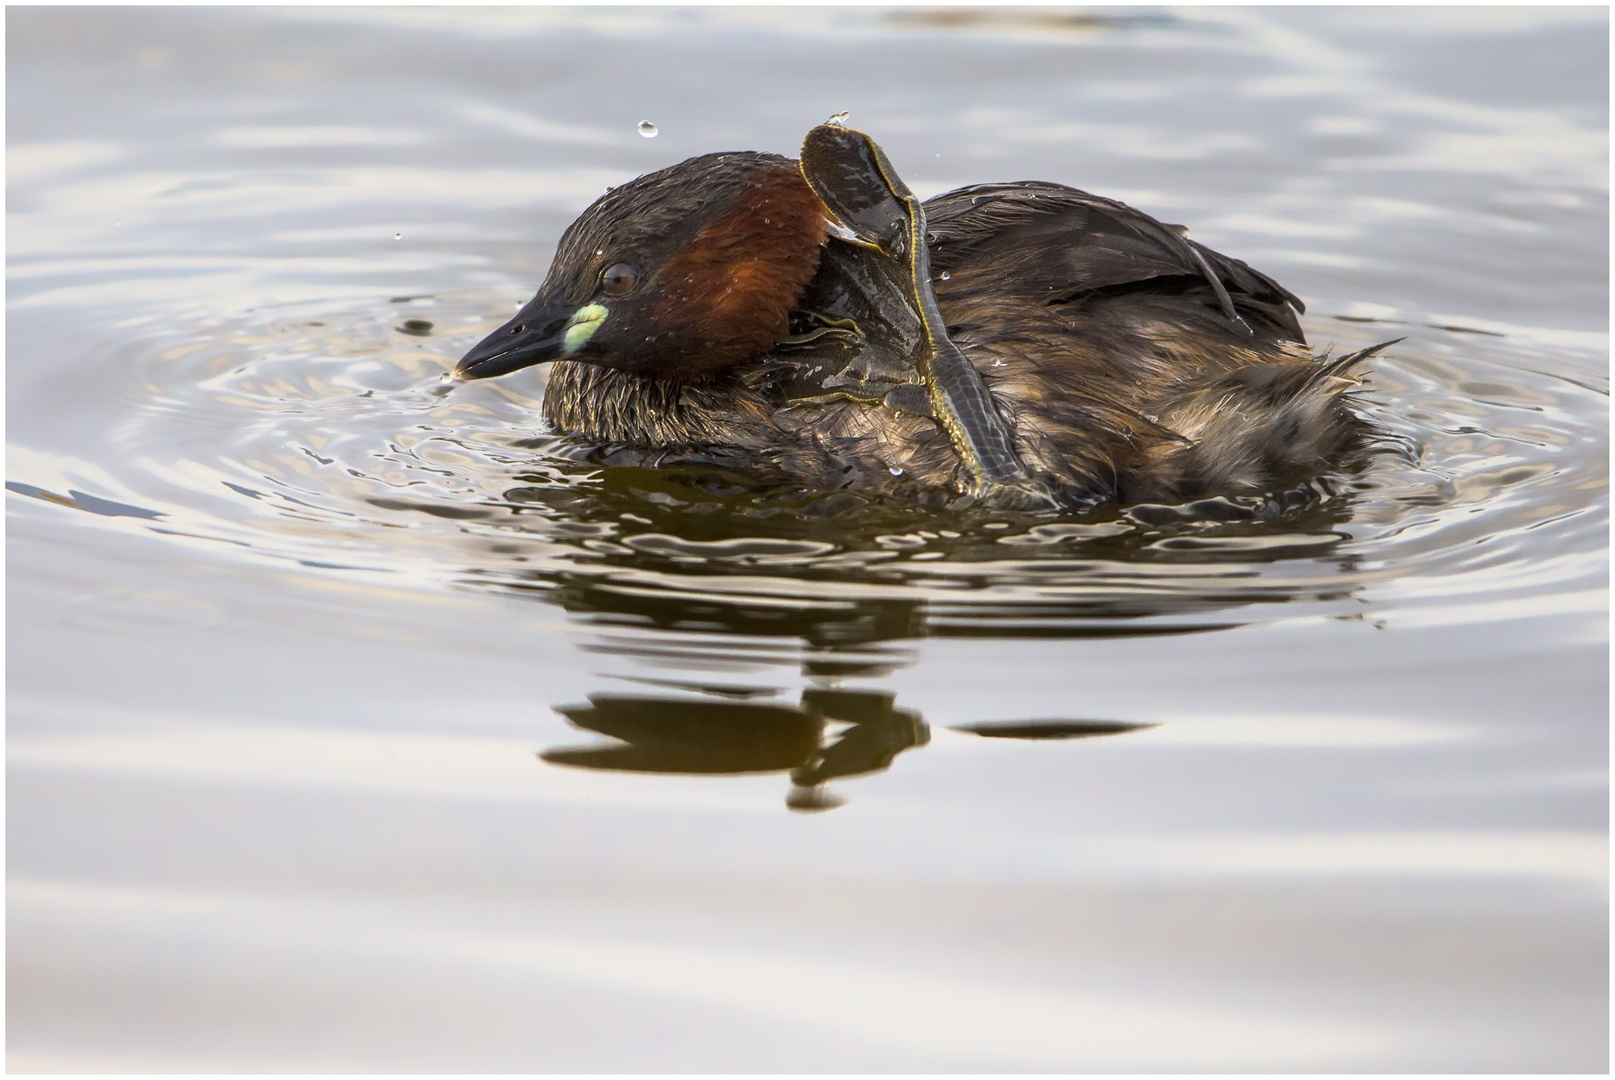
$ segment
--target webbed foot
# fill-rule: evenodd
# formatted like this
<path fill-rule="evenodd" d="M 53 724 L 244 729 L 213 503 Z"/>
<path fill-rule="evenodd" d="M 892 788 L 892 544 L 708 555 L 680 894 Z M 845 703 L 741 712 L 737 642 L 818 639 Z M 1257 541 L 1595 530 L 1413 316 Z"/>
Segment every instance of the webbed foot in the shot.
<path fill-rule="evenodd" d="M 902 266 L 907 301 L 915 309 L 924 331 L 912 358 L 922 387 L 930 398 L 931 414 L 945 430 L 964 464 L 965 491 L 995 504 L 1028 502 L 1040 507 L 1058 504 L 1020 463 L 1010 429 L 999 414 L 982 377 L 949 338 L 933 292 L 923 206 L 897 174 L 879 146 L 864 133 L 831 124 L 811 129 L 802 148 L 801 170 L 806 181 L 839 222 L 850 242 L 877 252 Z"/>

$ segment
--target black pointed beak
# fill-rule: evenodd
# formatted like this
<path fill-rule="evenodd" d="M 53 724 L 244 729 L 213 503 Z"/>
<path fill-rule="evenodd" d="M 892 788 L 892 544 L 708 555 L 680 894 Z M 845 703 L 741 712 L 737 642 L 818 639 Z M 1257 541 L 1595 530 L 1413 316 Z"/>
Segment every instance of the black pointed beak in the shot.
<path fill-rule="evenodd" d="M 522 308 L 509 322 L 487 336 L 460 360 L 452 374 L 455 380 L 476 380 L 500 376 L 534 365 L 562 359 L 577 347 L 580 310 L 571 305 L 561 306 L 543 303 L 536 299 Z M 568 349 L 569 334 L 574 344 Z"/>

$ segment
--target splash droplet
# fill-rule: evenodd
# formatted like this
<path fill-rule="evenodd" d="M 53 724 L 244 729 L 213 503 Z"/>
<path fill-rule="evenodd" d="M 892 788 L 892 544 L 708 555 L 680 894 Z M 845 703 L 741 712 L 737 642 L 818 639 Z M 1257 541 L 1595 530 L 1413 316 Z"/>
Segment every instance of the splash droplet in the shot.
<path fill-rule="evenodd" d="M 849 111 L 841 111 L 831 115 L 825 123 L 830 126 L 840 127 L 844 127 L 849 116 Z"/>
<path fill-rule="evenodd" d="M 400 233 L 395 233 L 394 240 L 402 240 L 402 234 Z"/>
<path fill-rule="evenodd" d="M 894 476 L 899 476 L 903 475 L 904 471 L 903 469 L 895 467 L 889 467 L 889 473 Z"/>
<path fill-rule="evenodd" d="M 940 280 L 947 281 L 951 279 L 951 273 L 947 271 L 944 271 L 939 274 Z"/>
<path fill-rule="evenodd" d="M 649 121 L 641 121 L 637 126 L 637 130 L 641 136 L 648 139 L 656 137 L 658 133 L 658 129 L 655 124 Z"/>

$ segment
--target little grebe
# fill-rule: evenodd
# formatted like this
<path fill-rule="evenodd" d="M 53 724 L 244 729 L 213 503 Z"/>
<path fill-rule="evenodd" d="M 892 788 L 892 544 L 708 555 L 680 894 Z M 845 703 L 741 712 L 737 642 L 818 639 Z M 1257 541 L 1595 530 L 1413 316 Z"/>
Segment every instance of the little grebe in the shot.
<path fill-rule="evenodd" d="M 976 185 L 919 203 L 867 135 L 824 124 L 808 134 L 801 161 L 753 152 L 702 155 L 608 191 L 563 233 L 549 274 L 533 300 L 462 359 L 452 377 L 477 380 L 552 361 L 543 412 L 554 430 L 654 454 L 720 451 L 751 470 L 825 488 L 891 492 L 929 503 L 980 501 L 1002 507 L 1070 506 L 1272 493 L 1331 469 L 1363 441 L 1368 428 L 1347 406 L 1348 368 L 1385 346 L 1333 360 L 1311 356 L 1296 317 L 1304 305 L 1270 278 L 1121 203 L 1048 182 Z"/>

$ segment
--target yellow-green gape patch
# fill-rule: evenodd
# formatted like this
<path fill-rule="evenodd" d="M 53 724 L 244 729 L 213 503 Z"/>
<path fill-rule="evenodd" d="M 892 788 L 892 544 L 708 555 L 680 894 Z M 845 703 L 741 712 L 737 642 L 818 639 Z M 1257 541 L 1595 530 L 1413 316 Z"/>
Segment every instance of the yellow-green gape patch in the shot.
<path fill-rule="evenodd" d="M 568 321 L 564 336 L 563 353 L 569 356 L 585 345 L 610 313 L 604 305 L 591 304 L 577 310 Z"/>

